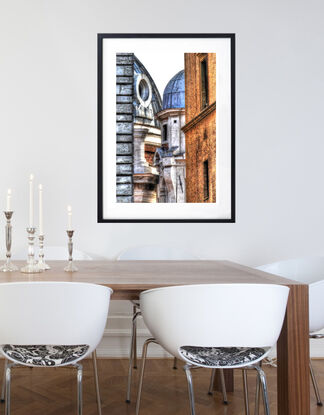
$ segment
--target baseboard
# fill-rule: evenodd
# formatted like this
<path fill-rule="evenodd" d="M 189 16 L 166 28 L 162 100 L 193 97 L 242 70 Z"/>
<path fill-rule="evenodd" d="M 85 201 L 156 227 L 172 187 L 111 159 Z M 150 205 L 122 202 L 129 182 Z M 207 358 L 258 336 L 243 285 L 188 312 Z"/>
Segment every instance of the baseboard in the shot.
<path fill-rule="evenodd" d="M 103 338 L 101 342 L 97 348 L 97 355 L 100 357 L 123 358 L 128 358 L 130 351 L 131 334 L 131 330 L 127 329 L 106 329 Z M 161 358 L 167 358 L 171 357 L 163 348 L 155 344 L 150 344 L 148 348 L 148 357 Z M 143 344 L 145 340 L 151 336 L 150 332 L 146 329 L 137 329 L 137 355 L 141 357 Z"/>
<path fill-rule="evenodd" d="M 324 339 L 317 339 L 313 340 L 313 338 L 310 342 L 310 354 L 312 358 L 324 358 Z"/>

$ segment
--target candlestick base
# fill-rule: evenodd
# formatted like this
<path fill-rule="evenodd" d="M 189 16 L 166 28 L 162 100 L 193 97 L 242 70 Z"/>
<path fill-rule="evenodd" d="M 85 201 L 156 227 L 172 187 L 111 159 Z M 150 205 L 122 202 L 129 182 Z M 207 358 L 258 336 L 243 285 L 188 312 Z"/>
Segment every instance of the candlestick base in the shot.
<path fill-rule="evenodd" d="M 44 271 L 47 270 L 51 269 L 49 265 L 44 261 L 38 261 L 37 264 L 38 268 Z"/>
<path fill-rule="evenodd" d="M 0 272 L 11 272 L 19 270 L 17 269 L 19 268 L 10 261 L 9 261 L 5 263 L 0 267 Z"/>
<path fill-rule="evenodd" d="M 68 265 L 64 268 L 64 271 L 69 272 L 74 272 L 78 271 L 78 268 L 74 265 L 73 261 L 69 261 Z"/>
<path fill-rule="evenodd" d="M 42 272 L 44 271 L 37 266 L 39 265 L 34 263 L 32 264 L 27 264 L 23 267 L 22 267 L 20 271 L 23 273 L 33 273 L 31 274 L 38 273 Z"/>

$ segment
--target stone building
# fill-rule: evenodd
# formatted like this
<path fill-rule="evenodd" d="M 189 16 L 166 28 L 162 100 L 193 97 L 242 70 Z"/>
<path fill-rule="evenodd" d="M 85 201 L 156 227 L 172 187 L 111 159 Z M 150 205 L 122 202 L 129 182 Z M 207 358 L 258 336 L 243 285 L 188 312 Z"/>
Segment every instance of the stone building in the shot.
<path fill-rule="evenodd" d="M 159 173 L 159 179 L 157 193 L 158 203 L 182 203 L 186 202 L 186 184 L 185 179 L 186 175 L 185 144 L 185 136 L 182 129 L 185 123 L 185 89 L 184 70 L 181 70 L 169 81 L 164 91 L 163 98 L 163 109 L 155 115 L 161 124 L 162 138 L 162 146 L 155 151 L 154 164 L 157 168 Z"/>
<path fill-rule="evenodd" d="M 155 115 L 162 110 L 162 103 L 160 95 L 150 75 L 144 66 L 133 53 L 121 53 L 116 55 L 116 130 L 117 134 L 116 157 L 117 168 L 116 173 L 116 192 L 117 202 L 146 202 L 153 203 L 157 201 L 158 170 L 153 164 L 154 155 L 157 148 L 161 147 L 161 137 L 160 122 L 156 119 Z"/>
<path fill-rule="evenodd" d="M 216 53 L 185 53 L 185 115 L 186 123 L 182 130 L 185 134 L 186 140 L 186 202 L 191 203 L 216 202 Z"/>

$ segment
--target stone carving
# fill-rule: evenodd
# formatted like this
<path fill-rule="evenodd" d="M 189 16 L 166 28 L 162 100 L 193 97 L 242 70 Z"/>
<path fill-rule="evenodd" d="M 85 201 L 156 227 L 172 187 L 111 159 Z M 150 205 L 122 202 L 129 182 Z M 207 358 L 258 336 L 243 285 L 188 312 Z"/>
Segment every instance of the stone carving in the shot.
<path fill-rule="evenodd" d="M 182 203 L 186 202 L 185 177 L 185 136 L 181 129 L 185 123 L 184 96 L 184 70 L 177 73 L 170 81 L 165 89 L 163 97 L 163 104 L 158 90 L 152 78 L 144 66 L 133 53 L 121 53 L 116 56 L 116 134 L 117 138 L 116 151 L 116 192 L 117 202 L 156 203 Z"/>

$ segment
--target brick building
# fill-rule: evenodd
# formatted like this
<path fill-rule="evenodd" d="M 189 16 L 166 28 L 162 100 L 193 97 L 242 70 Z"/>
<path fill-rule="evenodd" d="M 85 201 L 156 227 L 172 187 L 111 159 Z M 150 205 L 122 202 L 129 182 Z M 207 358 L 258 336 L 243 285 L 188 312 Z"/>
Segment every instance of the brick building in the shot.
<path fill-rule="evenodd" d="M 186 146 L 186 201 L 189 203 L 216 203 L 216 53 L 185 53 L 185 117 L 186 123 L 182 130 L 185 134 Z"/>
<path fill-rule="evenodd" d="M 154 117 L 162 108 L 162 100 L 153 80 L 144 66 L 133 53 L 119 53 L 116 57 L 116 136 L 117 140 L 116 153 L 116 202 L 127 203 L 135 202 L 140 203 L 155 203 L 157 199 L 157 186 L 159 179 L 158 169 L 153 165 L 153 160 L 156 149 L 161 146 L 161 137 L 160 122 Z"/>

